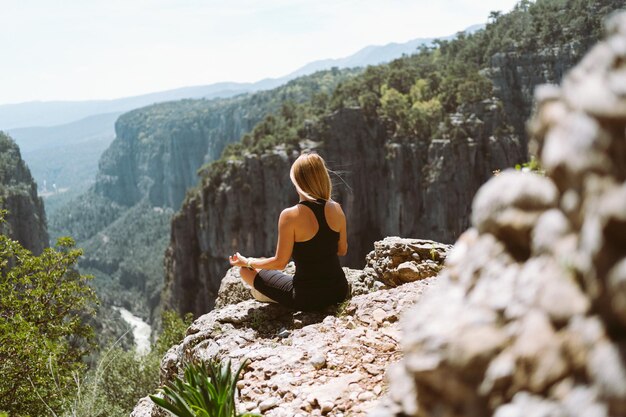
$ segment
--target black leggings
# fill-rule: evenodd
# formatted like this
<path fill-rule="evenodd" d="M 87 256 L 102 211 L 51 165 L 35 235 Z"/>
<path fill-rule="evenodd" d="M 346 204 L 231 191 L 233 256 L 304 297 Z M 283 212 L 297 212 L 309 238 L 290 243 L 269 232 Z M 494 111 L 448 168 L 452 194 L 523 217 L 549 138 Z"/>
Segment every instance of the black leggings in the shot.
<path fill-rule="evenodd" d="M 282 305 L 297 310 L 318 310 L 345 300 L 348 295 L 349 289 L 346 281 L 339 281 L 323 288 L 300 289 L 296 290 L 294 287 L 294 279 L 291 275 L 285 274 L 276 270 L 260 270 L 256 275 L 254 281 L 254 288 L 262 294 Z"/>

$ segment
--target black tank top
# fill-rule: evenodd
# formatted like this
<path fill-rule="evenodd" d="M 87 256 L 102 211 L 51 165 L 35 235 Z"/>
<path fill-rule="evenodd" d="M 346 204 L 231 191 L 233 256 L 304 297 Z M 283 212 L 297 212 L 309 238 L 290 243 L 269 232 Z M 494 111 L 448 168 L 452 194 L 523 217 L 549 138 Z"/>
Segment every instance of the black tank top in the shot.
<path fill-rule="evenodd" d="M 321 199 L 314 202 L 310 201 L 303 201 L 298 203 L 307 207 L 313 211 L 318 223 L 318 231 L 313 238 L 303 242 L 295 242 L 292 254 L 296 267 L 296 272 L 294 276 L 294 289 L 319 288 L 344 288 L 347 282 L 339 261 L 337 253 L 338 249 L 339 233 L 331 229 L 327 224 L 324 210 L 326 201 Z"/>

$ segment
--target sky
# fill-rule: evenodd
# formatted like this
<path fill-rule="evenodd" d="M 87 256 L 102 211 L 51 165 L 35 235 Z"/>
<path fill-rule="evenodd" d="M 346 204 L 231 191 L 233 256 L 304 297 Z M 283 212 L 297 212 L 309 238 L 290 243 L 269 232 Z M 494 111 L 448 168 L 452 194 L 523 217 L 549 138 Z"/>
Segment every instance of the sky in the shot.
<path fill-rule="evenodd" d="M 34 101 L 112 99 L 188 86 L 209 84 L 222 81 L 253 82 L 264 78 L 283 76 L 314 60 L 349 56 L 365 46 L 407 41 L 416 38 L 447 36 L 475 24 L 486 22 L 491 10 L 510 11 L 517 0 L 223 0 L 0 0 L 0 104 Z"/>

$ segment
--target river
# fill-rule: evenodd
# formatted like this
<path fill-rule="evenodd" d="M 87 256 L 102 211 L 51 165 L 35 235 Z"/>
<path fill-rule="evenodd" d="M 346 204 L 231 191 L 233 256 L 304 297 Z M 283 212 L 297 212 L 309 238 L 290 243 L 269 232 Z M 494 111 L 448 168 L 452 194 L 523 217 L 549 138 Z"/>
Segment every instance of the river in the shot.
<path fill-rule="evenodd" d="M 122 307 L 113 307 L 119 311 L 124 321 L 131 326 L 134 339 L 136 352 L 140 355 L 144 355 L 150 352 L 150 346 L 151 326 L 144 321 L 139 317 L 134 315 L 129 311 Z"/>

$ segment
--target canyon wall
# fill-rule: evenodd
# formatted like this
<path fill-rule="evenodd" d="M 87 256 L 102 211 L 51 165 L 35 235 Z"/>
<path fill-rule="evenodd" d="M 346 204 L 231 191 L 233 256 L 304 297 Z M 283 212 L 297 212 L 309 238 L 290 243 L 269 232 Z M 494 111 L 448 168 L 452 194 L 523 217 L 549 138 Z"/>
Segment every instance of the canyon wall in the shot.
<path fill-rule="evenodd" d="M 49 247 L 45 213 L 42 199 L 37 194 L 37 187 L 26 164 L 22 159 L 19 148 L 10 137 L 0 131 L 0 208 L 8 211 L 5 224 L 0 226 L 0 230 L 19 242 L 26 248 L 37 254 L 41 253 L 45 247 Z"/>

